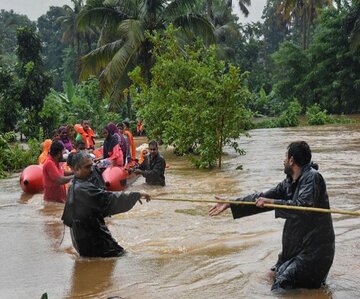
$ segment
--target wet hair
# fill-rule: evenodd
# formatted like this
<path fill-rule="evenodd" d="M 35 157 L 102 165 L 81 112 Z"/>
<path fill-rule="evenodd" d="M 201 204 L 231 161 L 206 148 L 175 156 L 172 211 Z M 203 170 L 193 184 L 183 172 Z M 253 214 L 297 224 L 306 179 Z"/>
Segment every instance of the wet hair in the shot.
<path fill-rule="evenodd" d="M 148 145 L 148 147 L 153 146 L 157 148 L 158 148 L 158 142 L 154 140 L 151 140 Z"/>
<path fill-rule="evenodd" d="M 304 141 L 297 141 L 289 144 L 288 148 L 288 158 L 293 157 L 294 161 L 297 165 L 301 167 L 311 162 L 312 155 L 311 152 L 309 145 Z"/>
<path fill-rule="evenodd" d="M 56 136 L 60 137 L 60 135 L 58 129 L 54 129 L 52 132 L 52 140 L 57 140 L 55 138 Z"/>
<path fill-rule="evenodd" d="M 54 140 L 51 145 L 50 147 L 50 151 L 49 152 L 51 156 L 55 156 L 60 153 L 64 150 L 64 146 L 62 142 L 57 140 Z"/>
<path fill-rule="evenodd" d="M 122 123 L 119 123 L 116 125 L 119 129 L 120 127 L 122 131 L 125 127 L 126 126 Z"/>
<path fill-rule="evenodd" d="M 84 151 L 80 151 L 73 155 L 71 161 L 72 167 L 77 168 L 81 167 L 86 159 L 91 158 L 91 156 L 87 153 Z"/>
<path fill-rule="evenodd" d="M 123 121 L 123 124 L 128 128 L 130 128 L 130 123 L 127 121 Z"/>
<path fill-rule="evenodd" d="M 73 153 L 73 152 L 69 154 L 66 162 L 71 168 L 74 168 L 74 165 L 73 160 L 76 153 Z"/>
<path fill-rule="evenodd" d="M 84 144 L 83 140 L 79 140 L 77 141 L 76 142 L 75 147 L 78 151 L 79 147 L 81 147 L 82 146 L 84 150 L 85 148 L 85 142 Z"/>
<path fill-rule="evenodd" d="M 114 123 L 110 122 L 106 127 L 107 127 L 110 134 L 113 135 L 115 134 L 113 133 L 118 133 L 118 129 L 116 125 Z"/>
<path fill-rule="evenodd" d="M 60 126 L 58 130 L 58 133 L 61 134 L 65 131 L 67 134 L 67 130 L 66 126 Z"/>

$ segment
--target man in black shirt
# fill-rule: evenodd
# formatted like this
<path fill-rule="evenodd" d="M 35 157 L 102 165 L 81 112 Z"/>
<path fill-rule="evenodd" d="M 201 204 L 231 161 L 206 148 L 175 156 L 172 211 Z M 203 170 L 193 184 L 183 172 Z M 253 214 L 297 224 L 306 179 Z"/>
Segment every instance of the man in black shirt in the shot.
<path fill-rule="evenodd" d="M 132 192 L 128 193 L 107 191 L 96 185 L 89 179 L 93 170 L 93 162 L 90 156 L 84 152 L 80 152 L 74 155 L 73 161 L 75 176 L 72 184 L 69 189 L 68 196 L 62 217 L 64 224 L 70 227 L 72 242 L 76 250 L 81 256 L 92 257 L 113 257 L 122 255 L 125 251 L 114 239 L 105 223 L 104 218 L 113 215 L 129 211 L 138 202 L 142 203 L 140 199 L 143 198 L 150 201 L 150 195 L 142 192 Z"/>
<path fill-rule="evenodd" d="M 318 288 L 323 285 L 333 261 L 335 246 L 335 239 L 331 213 L 318 213 L 275 208 L 275 218 L 285 218 L 282 240 L 282 251 L 274 268 L 275 279 L 271 289 L 275 291 L 283 289 L 304 288 Z M 287 177 L 275 187 L 265 192 L 252 194 L 242 198 L 238 198 L 237 201 L 256 202 L 256 206 L 252 205 L 239 205 L 224 203 L 217 203 L 209 212 L 210 216 L 216 216 L 230 207 L 234 218 L 240 218 L 271 210 L 263 205 L 272 204 L 330 209 L 329 200 L 324 179 L 317 169 L 317 165 L 311 164 L 311 149 L 305 141 L 292 142 L 288 147 L 284 161 L 284 171 Z"/>
<path fill-rule="evenodd" d="M 158 185 L 165 186 L 165 178 L 164 174 L 166 165 L 164 158 L 159 154 L 158 148 L 158 144 L 155 140 L 149 141 L 149 150 L 150 154 L 147 155 L 144 160 L 135 171 L 136 174 L 140 174 L 145 177 L 147 184 L 152 185 Z"/>

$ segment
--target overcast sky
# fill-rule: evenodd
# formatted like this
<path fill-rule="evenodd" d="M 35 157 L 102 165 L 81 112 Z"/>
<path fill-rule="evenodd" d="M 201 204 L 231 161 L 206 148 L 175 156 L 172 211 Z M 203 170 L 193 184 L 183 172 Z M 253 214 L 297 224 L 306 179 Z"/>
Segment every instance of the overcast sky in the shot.
<path fill-rule="evenodd" d="M 23 14 L 27 15 L 31 20 L 35 20 L 43 14 L 45 14 L 50 6 L 61 6 L 67 4 L 73 7 L 71 0 L 0 0 L 0 9 L 8 10 L 13 9 L 15 13 Z M 244 23 L 247 22 L 260 21 L 261 19 L 262 12 L 266 2 L 266 0 L 252 0 L 252 4 L 249 8 L 250 13 L 248 19 L 240 15 L 240 22 Z M 238 12 L 240 10 L 236 4 L 235 10 Z M 235 4 L 238 2 L 236 0 L 232 2 Z"/>

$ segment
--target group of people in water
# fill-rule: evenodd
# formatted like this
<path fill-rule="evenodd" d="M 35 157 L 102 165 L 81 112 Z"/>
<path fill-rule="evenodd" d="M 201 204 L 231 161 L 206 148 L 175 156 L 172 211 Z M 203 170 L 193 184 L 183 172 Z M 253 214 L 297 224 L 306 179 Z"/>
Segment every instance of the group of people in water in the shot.
<path fill-rule="evenodd" d="M 66 144 L 57 139 L 51 143 L 49 155 L 44 164 L 44 183 L 55 180 L 56 184 L 61 185 L 72 180 L 66 196 L 66 191 L 57 192 L 45 185 L 44 200 L 55 197 L 65 204 L 62 220 L 70 229 L 73 246 L 81 256 L 92 257 L 114 257 L 123 255 L 124 250 L 112 236 L 104 221 L 105 217 L 128 211 L 143 198 L 147 201 L 151 199 L 149 193 L 139 192 L 122 193 L 106 191 L 100 177 L 94 169 L 94 161 L 106 161 L 102 166 L 123 165 L 132 161 L 136 156 L 133 147 L 122 144 L 126 129 L 126 124 L 117 125 L 109 124 L 103 131 L 104 141 L 102 155 L 94 158 L 94 133 L 90 128 L 88 122 L 84 121 L 76 130 L 81 133 L 82 143 L 77 143 L 76 152 L 71 159 L 71 172 L 60 171 L 59 164 Z M 283 228 L 282 249 L 277 262 L 271 269 L 274 281 L 272 291 L 299 288 L 320 288 L 324 284 L 333 261 L 335 249 L 335 238 L 331 214 L 275 208 L 275 216 L 286 220 Z M 287 177 L 275 187 L 265 192 L 258 193 L 239 198 L 233 203 L 223 202 L 224 198 L 216 197 L 219 202 L 209 210 L 209 216 L 215 216 L 230 208 L 234 219 L 241 218 L 271 210 L 266 204 L 323 208 L 330 209 L 330 205 L 325 182 L 316 165 L 311 162 L 312 156 L 309 145 L 304 140 L 290 143 L 287 148 L 284 161 L 284 171 Z M 143 175 L 148 184 L 165 185 L 165 161 L 158 151 L 157 141 L 150 141 L 148 149 L 148 153 L 141 164 L 134 169 L 135 173 Z M 253 202 L 255 205 L 243 205 L 236 202 Z M 78 149 L 79 145 L 84 149 Z M 130 154 L 128 159 L 128 149 Z"/>
<path fill-rule="evenodd" d="M 116 125 L 111 122 L 102 129 L 103 145 L 97 149 L 95 146 L 95 134 L 88 120 L 84 120 L 79 124 L 75 124 L 73 127 L 76 133 L 73 139 L 69 135 L 72 127 L 68 126 L 62 126 L 55 131 L 52 139 L 46 139 L 43 144 L 43 151 L 39 157 L 39 164 L 43 164 L 44 200 L 49 201 L 62 202 L 66 202 L 66 189 L 65 185 L 71 181 L 74 177 L 74 157 L 77 153 L 85 151 L 89 154 L 96 166 L 94 166 L 94 172 L 100 172 L 109 167 L 125 167 L 127 171 L 135 172 L 144 176 L 148 184 L 165 185 L 165 161 L 158 151 L 158 145 L 156 141 L 150 141 L 148 149 L 144 149 L 140 154 L 140 159 L 137 159 L 136 148 L 133 136 L 129 128 L 129 122 L 125 121 Z"/>

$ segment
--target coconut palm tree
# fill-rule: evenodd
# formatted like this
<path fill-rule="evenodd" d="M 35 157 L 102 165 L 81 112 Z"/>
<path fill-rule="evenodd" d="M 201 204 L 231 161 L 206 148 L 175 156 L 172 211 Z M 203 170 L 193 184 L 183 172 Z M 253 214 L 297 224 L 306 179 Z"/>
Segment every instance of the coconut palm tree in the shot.
<path fill-rule="evenodd" d="M 238 3 L 240 10 L 244 15 L 246 18 L 249 14 L 248 6 L 252 5 L 251 4 L 251 0 L 239 0 Z M 210 20 L 214 20 L 213 3 L 214 2 L 213 0 L 205 0 L 206 10 L 206 14 Z M 233 2 L 232 0 L 228 0 L 220 1 L 222 0 L 218 1 L 214 1 L 216 2 L 223 2 L 223 6 L 226 8 L 230 8 L 232 11 L 232 6 Z M 217 3 L 218 5 L 220 4 L 218 3 Z"/>
<path fill-rule="evenodd" d="M 238 23 L 237 24 L 238 17 L 233 14 L 232 1 L 226 0 L 218 0 L 212 1 L 206 0 L 206 14 L 215 28 L 215 34 L 218 52 L 218 56 L 222 59 L 228 60 L 229 59 L 234 58 L 235 51 L 230 45 L 236 40 L 240 39 L 240 27 Z"/>
<path fill-rule="evenodd" d="M 182 34 L 181 38 L 194 38 L 201 35 L 206 43 L 214 43 L 213 27 L 210 22 L 203 17 L 191 12 L 195 1 L 190 0 L 105 0 L 101 6 L 85 8 L 78 21 L 79 28 L 92 24 L 97 26 L 101 32 L 97 48 L 86 55 L 82 59 L 82 70 L 81 77 L 86 78 L 93 73 L 99 77 L 103 90 L 109 93 L 112 97 L 121 98 L 123 89 L 129 85 L 127 74 L 134 66 L 141 65 L 146 79 L 150 82 L 150 69 L 153 63 L 151 53 L 152 45 L 146 32 L 151 34 L 164 30 L 171 22 L 176 27 L 180 28 Z"/>
<path fill-rule="evenodd" d="M 77 49 L 78 56 L 80 53 L 80 44 L 81 34 L 78 29 L 76 24 L 78 15 L 83 7 L 83 0 L 71 0 L 74 5 L 74 9 L 68 5 L 63 6 L 64 15 L 58 18 L 57 22 L 61 23 L 64 30 L 62 38 L 62 42 L 66 43 L 66 42 L 70 43 L 72 47 Z"/>
<path fill-rule="evenodd" d="M 280 3 L 279 7 L 279 11 L 283 14 L 284 19 L 290 24 L 291 24 L 293 20 L 301 22 L 302 26 L 301 30 L 303 39 L 303 48 L 306 49 L 308 48 L 310 39 L 310 30 L 316 18 L 320 13 L 322 8 L 329 6 L 333 4 L 333 0 L 285 0 Z"/>

